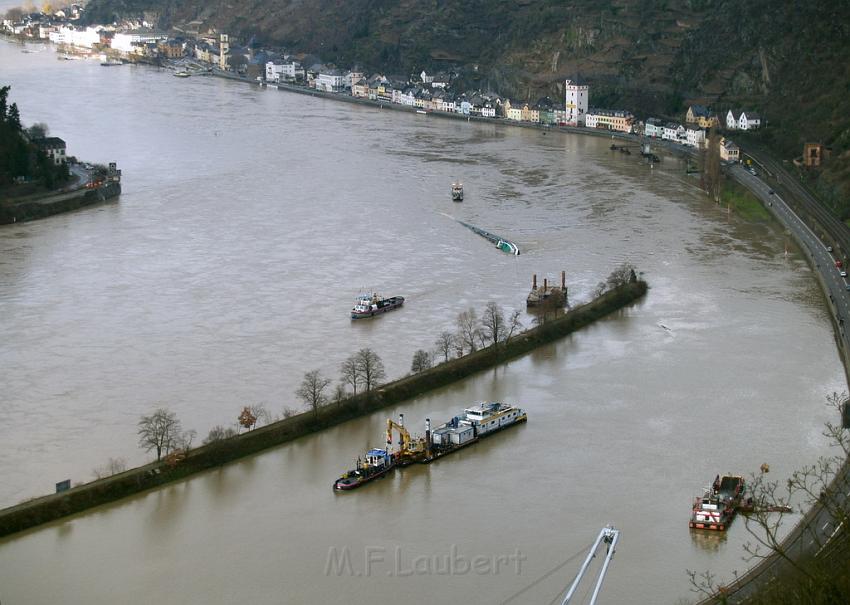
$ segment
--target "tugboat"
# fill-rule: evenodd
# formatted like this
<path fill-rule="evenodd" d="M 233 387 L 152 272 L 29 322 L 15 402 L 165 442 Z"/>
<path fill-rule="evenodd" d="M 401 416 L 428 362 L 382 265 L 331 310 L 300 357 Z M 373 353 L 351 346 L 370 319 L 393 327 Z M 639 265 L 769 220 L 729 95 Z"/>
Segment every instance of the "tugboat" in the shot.
<path fill-rule="evenodd" d="M 689 528 L 716 531 L 725 531 L 733 519 L 741 502 L 745 483 L 743 477 L 726 475 L 722 477 L 718 475 L 715 479 L 713 485 L 705 491 L 704 496 L 695 498 Z"/>
<path fill-rule="evenodd" d="M 346 472 L 337 479 L 333 485 L 333 489 L 339 491 L 345 491 L 355 489 L 375 479 L 385 476 L 389 471 L 393 469 L 395 464 L 393 458 L 386 450 L 374 448 L 368 451 L 365 456 L 365 461 L 358 460 L 357 466 L 353 469 Z"/>
<path fill-rule="evenodd" d="M 452 184 L 451 192 L 453 201 L 459 201 L 457 202 L 463 201 L 464 196 L 462 183 L 457 182 Z"/>
<path fill-rule="evenodd" d="M 374 317 L 375 315 L 396 309 L 402 306 L 405 299 L 401 296 L 396 296 L 388 298 L 381 298 L 376 293 L 360 295 L 351 311 L 351 320 Z"/>

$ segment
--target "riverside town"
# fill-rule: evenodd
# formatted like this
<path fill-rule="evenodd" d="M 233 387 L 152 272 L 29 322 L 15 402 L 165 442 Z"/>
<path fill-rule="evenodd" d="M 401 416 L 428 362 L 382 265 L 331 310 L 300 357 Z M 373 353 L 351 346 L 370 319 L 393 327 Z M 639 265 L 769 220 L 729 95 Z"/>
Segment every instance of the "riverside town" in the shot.
<path fill-rule="evenodd" d="M 698 103 L 689 107 L 682 124 L 651 117 L 645 121 L 637 120 L 630 110 L 589 107 L 590 89 L 589 83 L 571 79 L 565 81 L 563 102 L 546 97 L 531 101 L 506 97 L 490 92 L 456 90 L 454 74 L 447 72 L 429 73 L 424 70 L 408 77 L 366 72 L 354 67 L 348 69 L 322 63 L 319 57 L 302 52 L 240 45 L 227 34 L 200 30 L 203 22 L 191 22 L 176 30 L 174 35 L 154 30 L 147 21 L 130 21 L 115 25 L 75 26 L 84 12 L 83 5 L 72 4 L 70 9 L 49 14 L 43 13 L 22 14 L 19 20 L 3 19 L 3 28 L 6 33 L 28 40 L 48 41 L 56 45 L 60 59 L 100 58 L 104 66 L 119 65 L 123 62 L 159 65 L 174 69 L 177 77 L 212 75 L 237 78 L 269 87 L 300 87 L 312 91 L 401 106 L 422 113 L 438 113 L 461 117 L 490 118 L 531 125 L 581 127 L 640 135 L 698 149 L 707 147 L 707 129 L 723 126 L 728 131 L 757 129 L 762 126 L 762 117 L 749 110 L 731 110 L 719 117 Z M 723 137 L 720 148 L 723 161 L 736 162 L 739 158 L 738 146 Z"/>

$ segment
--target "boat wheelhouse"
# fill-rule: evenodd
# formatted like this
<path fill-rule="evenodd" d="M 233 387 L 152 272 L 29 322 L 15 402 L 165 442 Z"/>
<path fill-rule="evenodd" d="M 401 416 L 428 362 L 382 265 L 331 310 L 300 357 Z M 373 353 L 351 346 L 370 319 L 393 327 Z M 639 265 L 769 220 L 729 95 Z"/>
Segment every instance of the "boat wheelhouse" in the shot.
<path fill-rule="evenodd" d="M 457 182 L 452 184 L 451 192 L 453 201 L 463 201 L 464 196 L 463 187 L 462 183 Z"/>
<path fill-rule="evenodd" d="M 477 436 L 482 436 L 515 423 L 527 420 L 526 411 L 508 404 L 496 402 L 484 402 L 465 409 L 461 422 L 465 422 L 473 427 Z"/>
<path fill-rule="evenodd" d="M 333 489 L 342 491 L 354 489 L 368 482 L 386 475 L 394 467 L 394 461 L 392 455 L 385 449 L 374 448 L 365 453 L 365 457 L 362 461 L 359 457 L 355 468 L 346 472 L 335 481 L 333 485 Z"/>

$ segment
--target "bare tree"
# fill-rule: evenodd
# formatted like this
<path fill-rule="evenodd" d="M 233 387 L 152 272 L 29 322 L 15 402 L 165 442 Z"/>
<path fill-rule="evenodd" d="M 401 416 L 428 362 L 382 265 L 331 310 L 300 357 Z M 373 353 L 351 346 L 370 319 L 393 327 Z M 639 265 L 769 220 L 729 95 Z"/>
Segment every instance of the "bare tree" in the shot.
<path fill-rule="evenodd" d="M 454 335 L 448 331 L 442 331 L 435 342 L 437 349 L 437 353 L 442 354 L 446 363 L 454 347 Z"/>
<path fill-rule="evenodd" d="M 385 378 L 385 371 L 383 363 L 381 359 L 374 351 L 369 348 L 364 348 L 359 350 L 355 356 L 357 370 L 359 373 L 365 386 L 367 393 L 382 380 Z"/>
<path fill-rule="evenodd" d="M 126 459 L 122 458 L 110 458 L 104 466 L 93 469 L 93 474 L 96 479 L 102 479 L 126 471 L 127 467 Z"/>
<path fill-rule="evenodd" d="M 505 342 L 507 342 L 517 333 L 521 330 L 523 326 L 522 322 L 520 318 L 521 314 L 520 310 L 514 310 L 511 315 L 508 321 L 508 328 L 507 333 L 505 337 Z"/>
<path fill-rule="evenodd" d="M 164 408 L 159 408 L 150 415 L 141 417 L 138 423 L 139 446 L 146 451 L 156 450 L 157 461 L 160 461 L 163 453 L 167 454 L 178 445 L 181 434 L 181 424 L 175 413 Z"/>
<path fill-rule="evenodd" d="M 458 314 L 457 318 L 458 334 L 458 338 L 463 348 L 472 352 L 477 351 L 477 340 L 479 336 L 478 322 L 476 312 L 472 307 Z"/>
<path fill-rule="evenodd" d="M 413 356 L 411 368 L 411 373 L 418 373 L 430 368 L 432 363 L 430 353 L 421 349 L 415 352 Z"/>
<path fill-rule="evenodd" d="M 486 342 L 495 346 L 499 344 L 506 336 L 507 329 L 503 310 L 496 302 L 490 301 L 486 306 L 481 321 L 481 332 Z"/>
<path fill-rule="evenodd" d="M 605 282 L 599 282 L 594 290 L 594 298 L 597 298 L 601 296 L 606 292 L 607 286 Z"/>
<path fill-rule="evenodd" d="M 628 262 L 624 262 L 612 271 L 609 275 L 606 281 L 606 289 L 610 290 L 626 284 L 631 283 L 637 280 L 635 266 Z"/>
<path fill-rule="evenodd" d="M 454 350 L 456 358 L 462 358 L 465 350 L 463 341 L 456 335 L 454 336 L 453 341 Z"/>
<path fill-rule="evenodd" d="M 228 427 L 226 428 L 220 425 L 215 425 L 209 432 L 208 437 L 204 440 L 204 444 L 214 443 L 237 435 L 237 431 L 232 427 Z"/>
<path fill-rule="evenodd" d="M 331 380 L 322 376 L 319 370 L 313 370 L 306 373 L 299 388 L 296 391 L 296 395 L 313 411 L 314 415 L 318 415 L 319 409 L 327 403 L 327 397 L 323 392 L 331 382 Z"/>
<path fill-rule="evenodd" d="M 334 389 L 333 398 L 334 403 L 339 407 L 343 401 L 347 398 L 348 394 L 345 388 L 345 383 L 337 383 Z"/>
<path fill-rule="evenodd" d="M 197 430 L 191 429 L 182 433 L 178 441 L 177 447 L 185 453 L 188 453 L 194 441 L 197 436 Z"/>
<path fill-rule="evenodd" d="M 283 418 L 286 419 L 290 418 L 296 415 L 298 411 L 294 409 L 289 407 L 285 407 L 283 410 Z"/>
<path fill-rule="evenodd" d="M 252 405 L 248 407 L 256 419 L 255 426 L 261 422 L 267 424 L 271 421 L 271 415 L 265 405 L 261 403 Z"/>
<path fill-rule="evenodd" d="M 532 309 L 534 316 L 534 323 L 538 325 L 543 324 L 549 319 L 564 313 L 564 307 L 566 302 L 566 298 L 562 292 L 556 290 L 547 297 L 542 300 L 537 306 Z M 605 284 L 601 282 L 599 286 L 604 291 Z M 594 295 L 596 296 L 601 295 L 601 292 Z"/>
<path fill-rule="evenodd" d="M 352 355 L 343 362 L 340 369 L 342 382 L 351 386 L 355 397 L 357 393 L 357 388 L 361 381 L 361 376 L 356 359 L 356 355 Z"/>

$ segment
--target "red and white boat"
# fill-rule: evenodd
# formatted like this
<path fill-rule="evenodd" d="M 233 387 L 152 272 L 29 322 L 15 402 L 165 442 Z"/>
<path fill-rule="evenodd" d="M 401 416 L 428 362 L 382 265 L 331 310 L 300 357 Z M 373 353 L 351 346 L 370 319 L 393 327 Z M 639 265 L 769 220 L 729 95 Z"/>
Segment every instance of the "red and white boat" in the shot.
<path fill-rule="evenodd" d="M 707 489 L 702 497 L 695 498 L 689 525 L 690 529 L 698 529 L 716 531 L 725 531 L 733 519 L 741 502 L 745 484 L 743 477 L 726 475 L 722 477 L 718 475 L 711 487 Z"/>

